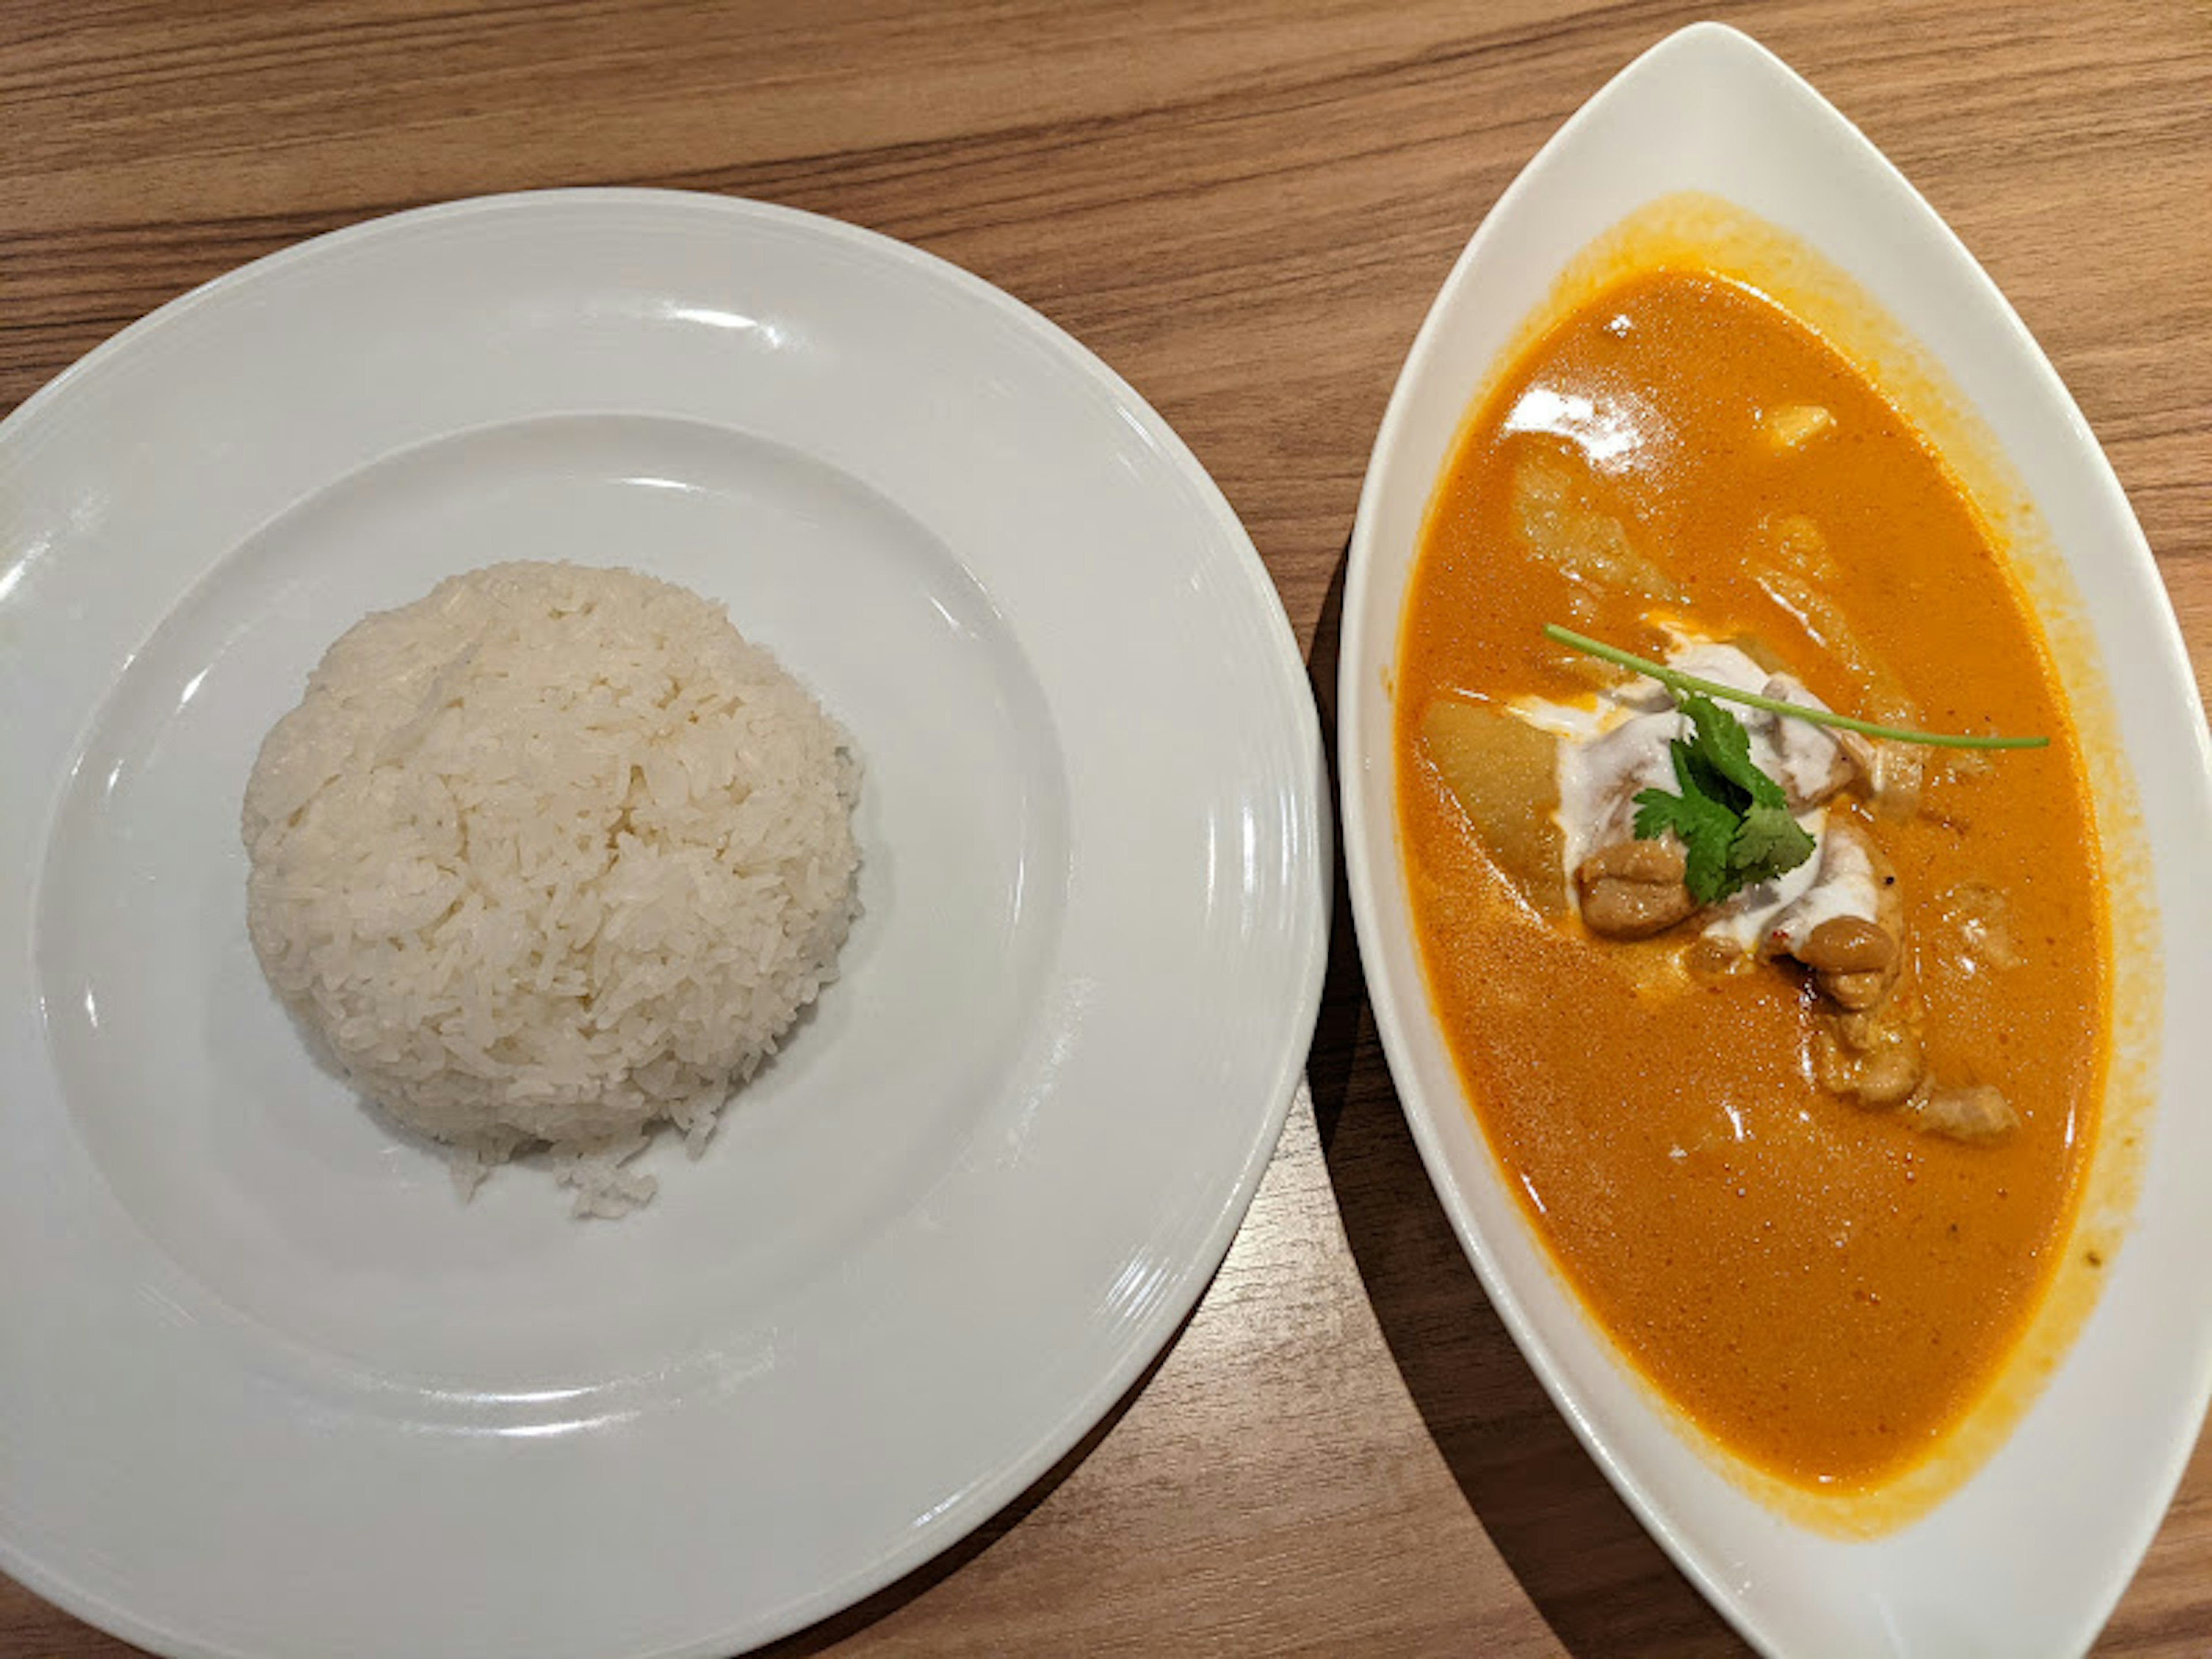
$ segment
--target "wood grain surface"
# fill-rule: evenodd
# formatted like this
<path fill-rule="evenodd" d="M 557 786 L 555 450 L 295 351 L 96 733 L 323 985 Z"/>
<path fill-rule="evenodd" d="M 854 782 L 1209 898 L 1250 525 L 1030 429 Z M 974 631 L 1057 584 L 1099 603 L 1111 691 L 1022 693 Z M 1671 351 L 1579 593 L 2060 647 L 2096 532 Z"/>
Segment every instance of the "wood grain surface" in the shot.
<path fill-rule="evenodd" d="M 1635 54 L 1699 14 L 1741 23 L 1810 78 L 1910 175 L 1996 278 L 2056 363 L 2106 447 L 2154 545 L 2205 688 L 2212 668 L 2212 10 L 2116 0 L 1808 0 L 1774 4 L 1188 3 L 736 6 L 552 0 L 465 9 L 365 0 L 185 4 L 0 4 L 0 410 L 11 407 L 113 331 L 193 285 L 306 236 L 402 207 L 489 191 L 588 182 L 668 185 L 761 198 L 846 218 L 935 251 L 1041 308 L 1123 373 L 1183 434 L 1238 508 L 1277 582 L 1329 713 L 1340 570 L 1367 452 L 1402 354 L 1455 252 L 1513 174 L 1568 114 Z M 1424 1179 L 1375 1041 L 1341 903 L 1310 1083 L 1228 1262 L 1162 1364 L 1076 1455 L 951 1555 L 778 1652 L 1721 1654 L 1742 1649 L 1633 1522 L 1553 1412 L 1480 1293 Z M 2097 1652 L 2112 1656 L 2212 1653 L 2212 1443 L 2206 1443 Z M 0 1579 L 0 1653 L 86 1656 L 131 1651 Z"/>

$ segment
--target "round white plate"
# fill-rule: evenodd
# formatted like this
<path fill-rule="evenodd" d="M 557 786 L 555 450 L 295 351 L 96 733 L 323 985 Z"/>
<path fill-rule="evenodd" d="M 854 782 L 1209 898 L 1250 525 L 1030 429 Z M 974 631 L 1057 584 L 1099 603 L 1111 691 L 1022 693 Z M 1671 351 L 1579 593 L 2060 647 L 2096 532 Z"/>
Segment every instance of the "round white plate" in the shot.
<path fill-rule="evenodd" d="M 811 216 L 704 196 L 593 191 L 497 198 L 410 213 L 307 243 L 188 295 L 93 353 L 0 427 L 0 1565 L 88 1620 L 174 1655 L 717 1655 L 796 1628 L 880 1586 L 968 1531 L 1073 1446 L 1160 1350 L 1218 1264 L 1273 1145 L 1310 1038 L 1323 961 L 1328 857 L 1316 714 L 1280 604 L 1231 508 L 1163 420 L 1091 355 L 1007 295 L 915 249 Z M 865 764 L 863 903 L 842 975 L 694 1164 L 657 1146 L 658 1200 L 620 1224 L 575 1223 L 542 1172 L 507 1170 L 463 1206 L 433 1156 L 394 1139 L 312 1063 L 262 982 L 243 932 L 239 798 L 258 740 L 338 632 L 461 569 L 519 556 L 631 565 L 718 599 L 851 729 Z"/>
<path fill-rule="evenodd" d="M 2188 1459 L 2212 1386 L 2212 1217 L 2205 1176 L 2211 1166 L 2212 988 L 2212 767 L 2187 659 L 2149 553 L 2109 466 L 2057 377 L 1996 288 L 1928 205 L 1863 137 L 1782 64 L 1735 30 L 1704 23 L 1675 33 L 1624 71 L 1558 133 L 1498 202 L 1462 256 L 1414 343 L 1379 432 L 1351 547 L 1343 614 L 1339 733 L 1350 893 L 1379 1034 L 1431 1179 L 1493 1303 L 1568 1421 L 1656 1539 L 1745 1636 L 1772 1655 L 2014 1659 L 2084 1650 L 2130 1579 Z M 2092 784 L 2113 890 L 2144 908 L 2116 964 L 2117 1073 L 2142 1076 L 2143 1186 L 2096 1307 L 2033 1407 L 1973 1476 L 1910 1526 L 1860 1542 L 1810 1529 L 1735 1480 L 1633 1374 L 1551 1266 L 1469 1112 L 1420 976 L 1396 836 L 1389 674 L 1419 525 L 1467 409 L 1521 327 L 1587 247 L 1640 209 L 1684 191 L 1713 195 L 1792 234 L 1855 281 L 1923 347 L 2025 484 L 2080 608 L 2059 614 L 2083 639 L 2067 663 L 2077 711 L 2095 742 Z"/>

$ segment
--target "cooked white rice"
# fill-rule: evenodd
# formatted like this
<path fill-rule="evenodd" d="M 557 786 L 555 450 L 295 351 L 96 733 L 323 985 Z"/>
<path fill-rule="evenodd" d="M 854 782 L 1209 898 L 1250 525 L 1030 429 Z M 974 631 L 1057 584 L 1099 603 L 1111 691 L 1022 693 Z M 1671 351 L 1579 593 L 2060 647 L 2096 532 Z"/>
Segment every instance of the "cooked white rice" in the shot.
<path fill-rule="evenodd" d="M 365 1092 L 401 1121 L 447 1146 L 465 1190 L 491 1166 L 543 1142 L 581 1214 L 617 1215 L 653 1195 L 653 1178 L 621 1167 L 665 1120 L 701 1150 L 732 1087 L 748 1079 L 829 978 L 857 908 L 852 811 L 860 776 L 845 734 L 769 655 L 744 641 L 720 609 L 683 588 L 626 571 L 515 562 L 448 580 L 416 604 L 368 617 L 336 641 L 262 747 L 244 799 L 250 934 L 269 981 Z"/>

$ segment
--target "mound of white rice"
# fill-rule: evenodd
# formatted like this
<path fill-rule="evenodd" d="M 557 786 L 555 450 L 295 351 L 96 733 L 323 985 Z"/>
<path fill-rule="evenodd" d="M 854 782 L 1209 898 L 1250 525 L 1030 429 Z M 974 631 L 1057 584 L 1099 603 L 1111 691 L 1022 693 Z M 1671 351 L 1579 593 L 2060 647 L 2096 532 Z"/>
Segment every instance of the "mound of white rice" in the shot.
<path fill-rule="evenodd" d="M 450 1146 L 465 1190 L 513 1153 L 544 1142 L 580 1214 L 617 1215 L 653 1195 L 653 1178 L 620 1167 L 667 1120 L 701 1150 L 731 1089 L 750 1075 L 828 979 L 856 910 L 853 811 L 860 775 L 843 732 L 768 653 L 746 643 L 720 608 L 679 587 L 626 571 L 518 562 L 447 580 L 419 603 L 366 617 L 335 643 L 262 747 L 244 799 L 250 935 L 269 981 L 365 1091 L 402 1122 Z"/>

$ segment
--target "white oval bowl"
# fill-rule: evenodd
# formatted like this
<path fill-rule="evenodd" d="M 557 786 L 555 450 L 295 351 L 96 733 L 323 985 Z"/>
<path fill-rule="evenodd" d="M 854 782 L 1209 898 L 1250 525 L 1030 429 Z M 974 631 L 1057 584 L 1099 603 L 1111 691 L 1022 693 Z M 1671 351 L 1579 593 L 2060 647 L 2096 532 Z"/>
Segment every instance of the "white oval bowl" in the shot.
<path fill-rule="evenodd" d="M 1761 1650 L 1793 1655 L 2057 1656 L 2086 1650 L 2127 1583 L 2177 1484 L 2212 1391 L 2212 1206 L 2203 1172 L 2211 1168 L 2211 969 L 2202 941 L 2212 938 L 2212 757 L 2183 644 L 2148 548 L 2106 459 L 2058 378 L 1999 292 L 1939 217 L 1860 133 L 1780 62 L 1737 31 L 1703 23 L 1674 35 L 1627 68 L 1559 131 L 1491 211 L 1449 276 L 1409 354 L 1377 437 L 1348 557 L 1339 690 L 1345 840 L 1354 916 L 1380 1035 L 1413 1133 L 1440 1200 L 1491 1299 L 1567 1421 L 1647 1528 L 1724 1615 Z M 1486 1146 L 1433 1016 L 1414 942 L 1396 830 L 1391 686 L 1398 632 L 1424 514 L 1471 404 L 1579 254 L 1638 210 L 1686 191 L 1718 198 L 1798 239 L 1865 291 L 1965 402 L 2026 490 L 2078 600 L 2069 693 L 2093 702 L 2124 759 L 2095 781 L 2100 836 L 2137 888 L 2164 976 L 2134 957 L 2122 965 L 2121 1011 L 2137 1018 L 2114 1069 L 2132 1064 L 2148 1082 L 2142 1178 L 2122 1250 L 2064 1359 L 1996 1452 L 1937 1504 L 1903 1528 L 1855 1541 L 1808 1527 L 1740 1478 L 1637 1377 L 1557 1273 Z"/>

